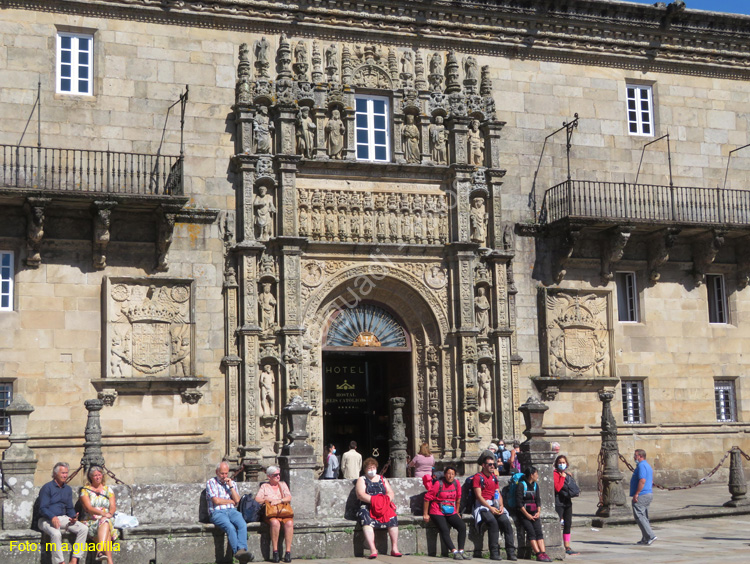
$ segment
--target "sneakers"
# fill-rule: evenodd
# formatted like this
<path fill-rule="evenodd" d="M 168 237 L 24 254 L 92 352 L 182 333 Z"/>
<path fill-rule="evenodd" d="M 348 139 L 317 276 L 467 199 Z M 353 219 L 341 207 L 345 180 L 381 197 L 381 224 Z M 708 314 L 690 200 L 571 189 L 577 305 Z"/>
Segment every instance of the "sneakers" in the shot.
<path fill-rule="evenodd" d="M 458 560 L 463 560 L 463 556 L 461 551 L 455 550 L 452 554 L 453 559 Z"/>
<path fill-rule="evenodd" d="M 283 561 L 286 563 L 290 563 L 292 560 L 291 554 L 288 550 L 285 554 Z"/>
<path fill-rule="evenodd" d="M 545 553 L 547 552 L 541 552 L 536 555 L 537 559 L 537 561 L 544 562 L 552 562 L 552 559 Z"/>
<path fill-rule="evenodd" d="M 468 560 L 472 559 L 472 555 L 462 550 L 462 551 L 459 552 L 464 560 Z"/>
<path fill-rule="evenodd" d="M 580 553 L 577 552 L 572 549 L 573 548 L 567 547 L 565 551 L 566 555 L 571 556 L 575 555 L 579 555 Z"/>
<path fill-rule="evenodd" d="M 651 545 L 658 537 L 655 536 L 649 539 L 643 539 L 637 542 L 636 544 L 641 545 Z"/>
<path fill-rule="evenodd" d="M 653 544 L 654 541 L 657 540 L 657 537 L 655 536 L 651 538 L 644 544 L 649 545 Z"/>

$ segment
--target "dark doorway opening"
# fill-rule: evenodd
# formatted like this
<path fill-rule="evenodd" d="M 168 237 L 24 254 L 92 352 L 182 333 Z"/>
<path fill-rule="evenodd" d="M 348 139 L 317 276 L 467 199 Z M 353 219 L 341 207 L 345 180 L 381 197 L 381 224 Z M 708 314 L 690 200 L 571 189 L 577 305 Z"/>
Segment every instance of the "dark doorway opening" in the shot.
<path fill-rule="evenodd" d="M 364 458 L 372 456 L 377 459 L 381 470 L 389 458 L 390 423 L 389 418 L 389 397 L 403 397 L 407 400 L 404 409 L 404 419 L 409 439 L 409 452 L 414 453 L 412 433 L 410 353 L 385 351 L 369 352 L 341 352 L 323 351 L 324 442 L 335 444 L 339 455 L 347 451 L 351 440 L 358 442 L 358 450 Z"/>

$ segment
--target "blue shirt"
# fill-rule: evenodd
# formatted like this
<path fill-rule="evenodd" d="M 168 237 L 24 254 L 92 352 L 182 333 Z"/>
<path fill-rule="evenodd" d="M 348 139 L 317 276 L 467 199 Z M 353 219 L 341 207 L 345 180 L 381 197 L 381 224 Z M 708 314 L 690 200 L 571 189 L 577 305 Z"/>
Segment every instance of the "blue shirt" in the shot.
<path fill-rule="evenodd" d="M 73 491 L 67 484 L 60 486 L 53 480 L 43 485 L 39 493 L 39 512 L 41 517 L 50 520 L 55 517 L 66 515 L 72 519 L 76 516 L 72 500 L 73 498 Z"/>
<path fill-rule="evenodd" d="M 637 490 L 639 481 L 645 478 L 645 483 L 643 488 L 639 493 L 639 495 L 646 494 L 652 494 L 653 482 L 653 470 L 646 460 L 642 460 L 637 465 L 631 478 L 630 487 L 630 496 L 634 496 Z"/>

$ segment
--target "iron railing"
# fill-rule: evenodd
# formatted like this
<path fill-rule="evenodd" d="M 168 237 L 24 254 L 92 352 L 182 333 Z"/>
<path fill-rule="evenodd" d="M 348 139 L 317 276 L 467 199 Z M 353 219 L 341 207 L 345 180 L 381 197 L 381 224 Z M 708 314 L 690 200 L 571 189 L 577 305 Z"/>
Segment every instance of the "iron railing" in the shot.
<path fill-rule="evenodd" d="M 564 218 L 612 219 L 642 222 L 664 222 L 718 224 L 750 224 L 750 191 L 722 189 L 589 181 L 567 180 L 545 191 L 538 223 L 549 224 Z"/>
<path fill-rule="evenodd" d="M 0 145 L 0 188 L 13 188 L 74 193 L 97 193 L 131 195 L 183 195 L 183 161 L 181 157 L 147 154 L 71 149 L 43 148 L 26 146 Z"/>

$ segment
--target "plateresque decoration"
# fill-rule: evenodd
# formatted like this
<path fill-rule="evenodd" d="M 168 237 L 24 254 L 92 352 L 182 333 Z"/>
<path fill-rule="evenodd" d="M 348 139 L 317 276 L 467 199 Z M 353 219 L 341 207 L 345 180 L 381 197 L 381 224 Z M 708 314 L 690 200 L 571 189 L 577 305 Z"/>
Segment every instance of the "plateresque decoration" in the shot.
<path fill-rule="evenodd" d="M 406 335 L 399 322 L 389 313 L 383 309 L 368 304 L 349 309 L 343 310 L 332 322 L 327 335 L 326 346 L 345 346 L 382 347 L 407 347 Z"/>

